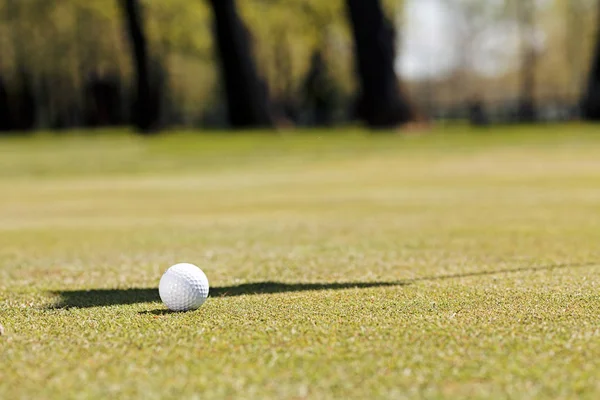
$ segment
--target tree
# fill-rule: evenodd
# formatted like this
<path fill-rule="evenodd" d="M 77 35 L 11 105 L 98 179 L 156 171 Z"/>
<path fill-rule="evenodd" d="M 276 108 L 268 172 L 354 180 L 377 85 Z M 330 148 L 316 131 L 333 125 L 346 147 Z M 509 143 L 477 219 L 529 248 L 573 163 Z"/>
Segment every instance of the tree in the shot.
<path fill-rule="evenodd" d="M 537 41 L 537 33 L 535 23 L 535 0 L 516 0 L 517 10 L 517 17 L 519 25 L 521 38 L 521 48 L 522 52 L 519 108 L 518 112 L 520 121 L 529 122 L 535 120 L 536 116 L 535 91 L 537 62 L 538 56 Z"/>
<path fill-rule="evenodd" d="M 0 132 L 7 131 L 13 128 L 12 123 L 12 118 L 9 107 L 10 102 L 3 77 L 0 74 Z"/>
<path fill-rule="evenodd" d="M 389 20 L 385 17 L 380 0 L 346 0 L 347 11 L 350 19 L 356 54 L 357 69 L 361 90 L 357 106 L 357 115 L 373 128 L 380 128 L 393 127 L 410 121 L 413 117 L 413 113 L 406 99 L 400 90 L 399 82 L 394 70 L 395 58 L 395 31 Z"/>
<path fill-rule="evenodd" d="M 229 122 L 233 128 L 246 128 L 273 127 L 274 121 L 270 107 L 270 102 L 266 85 L 259 75 L 251 49 L 250 35 L 238 13 L 235 0 L 208 0 L 213 12 L 215 42 L 217 47 L 222 77 L 225 89 Z"/>
<path fill-rule="evenodd" d="M 34 84 L 34 69 L 28 61 L 26 52 L 27 46 L 22 39 L 23 34 L 26 30 L 21 20 L 28 10 L 24 8 L 26 5 L 16 0 L 11 0 L 6 2 L 5 7 L 5 13 L 6 19 L 14 24 L 9 34 L 9 38 L 13 47 L 15 71 L 16 73 L 12 82 L 7 82 L 3 84 L 5 93 L 3 97 L 7 99 L 2 101 L 8 103 L 3 114 L 6 114 L 5 130 L 12 129 L 23 131 L 32 130 L 37 123 L 38 115 L 38 109 L 35 95 Z"/>
<path fill-rule="evenodd" d="M 582 60 L 587 52 L 587 47 L 585 42 L 581 36 L 583 32 L 582 26 L 587 12 L 586 8 L 588 0 L 569 0 L 564 2 L 562 10 L 565 16 L 565 47 L 564 52 L 568 68 L 568 83 L 574 88 L 580 88 L 582 85 L 582 72 L 586 63 Z"/>
<path fill-rule="evenodd" d="M 148 53 L 148 48 L 140 5 L 138 0 L 118 0 L 122 7 L 123 14 L 132 51 L 132 59 L 136 75 L 136 87 L 133 114 L 133 120 L 138 129 L 144 133 L 149 133 L 156 129 L 160 118 L 160 90 L 158 85 L 152 85 L 152 80 L 150 64 Z"/>
<path fill-rule="evenodd" d="M 598 2 L 597 21 L 596 43 L 587 85 L 582 101 L 582 114 L 585 119 L 595 121 L 600 121 L 600 1 Z"/>
<path fill-rule="evenodd" d="M 332 117 L 335 106 L 336 94 L 335 82 L 329 71 L 324 59 L 322 50 L 316 50 L 312 56 L 310 66 L 306 77 L 303 83 L 303 94 L 305 106 L 312 114 L 311 123 L 318 126 L 330 126 L 332 122 Z"/>

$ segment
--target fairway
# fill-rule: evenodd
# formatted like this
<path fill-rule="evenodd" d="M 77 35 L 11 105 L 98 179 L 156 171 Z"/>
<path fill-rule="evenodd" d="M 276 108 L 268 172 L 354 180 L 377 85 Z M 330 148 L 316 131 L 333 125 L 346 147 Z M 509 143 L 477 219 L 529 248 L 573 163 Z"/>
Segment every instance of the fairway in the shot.
<path fill-rule="evenodd" d="M 179 132 L 148 139 L 118 131 L 0 139 L 0 325 L 0 399 L 141 398 L 145 399 L 264 398 L 280 399 L 371 398 L 445 398 L 600 399 L 600 136 L 594 127 L 567 126 L 478 130 L 456 127 L 417 135 L 371 135 L 361 131 L 308 131 L 282 135 Z M 163 271 L 176 262 L 191 262 L 203 269 L 211 282 L 210 297 L 199 310 L 187 313 L 168 313 L 158 297 L 158 283 Z"/>

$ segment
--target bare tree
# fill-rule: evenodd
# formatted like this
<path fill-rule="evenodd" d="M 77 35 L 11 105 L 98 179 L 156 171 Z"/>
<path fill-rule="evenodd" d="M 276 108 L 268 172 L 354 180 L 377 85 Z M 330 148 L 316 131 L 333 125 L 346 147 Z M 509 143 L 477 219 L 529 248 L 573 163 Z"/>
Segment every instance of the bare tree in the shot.
<path fill-rule="evenodd" d="M 355 46 L 357 65 L 361 91 L 358 103 L 358 114 L 371 128 L 383 128 L 397 126 L 410 121 L 413 117 L 411 107 L 401 91 L 399 83 L 394 69 L 395 59 L 395 31 L 393 25 L 384 14 L 380 0 L 346 0 L 347 11 L 350 19 Z"/>
<path fill-rule="evenodd" d="M 587 85 L 582 101 L 582 114 L 585 119 L 596 121 L 600 121 L 600 1 L 598 2 L 596 43 Z"/>
<path fill-rule="evenodd" d="M 148 133 L 154 131 L 158 126 L 160 115 L 160 99 L 159 88 L 155 84 L 153 88 L 152 81 L 150 63 L 141 7 L 138 0 L 118 0 L 121 5 L 132 50 L 132 60 L 134 65 L 136 76 L 136 90 L 134 102 L 133 119 L 135 124 L 140 131 L 144 133 Z"/>
<path fill-rule="evenodd" d="M 251 49 L 250 35 L 238 13 L 235 0 L 208 0 L 214 14 L 214 29 L 222 76 L 225 88 L 229 122 L 233 128 L 245 128 L 272 127 L 274 124 L 269 97 L 266 85 L 258 73 Z"/>

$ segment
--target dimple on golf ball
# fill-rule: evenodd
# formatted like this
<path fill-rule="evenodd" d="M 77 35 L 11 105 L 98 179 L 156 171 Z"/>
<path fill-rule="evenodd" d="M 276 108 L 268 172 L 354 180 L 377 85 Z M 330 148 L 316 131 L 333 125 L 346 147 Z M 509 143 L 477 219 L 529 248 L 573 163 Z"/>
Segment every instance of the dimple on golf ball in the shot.
<path fill-rule="evenodd" d="M 162 276 L 159 283 L 159 295 L 166 307 L 173 311 L 185 311 L 194 310 L 200 307 L 207 299 L 209 292 L 209 282 L 204 272 L 195 265 L 188 263 L 179 263 L 170 267 Z"/>

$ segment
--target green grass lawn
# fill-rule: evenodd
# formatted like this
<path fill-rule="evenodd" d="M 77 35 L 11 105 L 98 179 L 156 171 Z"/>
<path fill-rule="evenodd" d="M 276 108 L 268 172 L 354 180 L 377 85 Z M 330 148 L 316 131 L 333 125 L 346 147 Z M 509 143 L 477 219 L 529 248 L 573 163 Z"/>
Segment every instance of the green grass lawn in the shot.
<path fill-rule="evenodd" d="M 0 140 L 0 322 L 5 328 L 0 340 L 0 399 L 66 398 L 292 398 L 449 398 L 600 399 L 600 135 L 596 127 L 566 126 L 477 131 L 456 127 L 419 136 L 370 136 L 361 131 L 307 132 L 281 136 L 174 133 L 148 140 L 120 132 L 100 132 L 79 137 L 68 134 L 55 139 L 48 135 Z M 198 311 L 169 314 L 158 298 L 158 280 L 169 265 L 182 261 L 195 263 L 205 271 L 212 285 L 210 298 Z"/>

